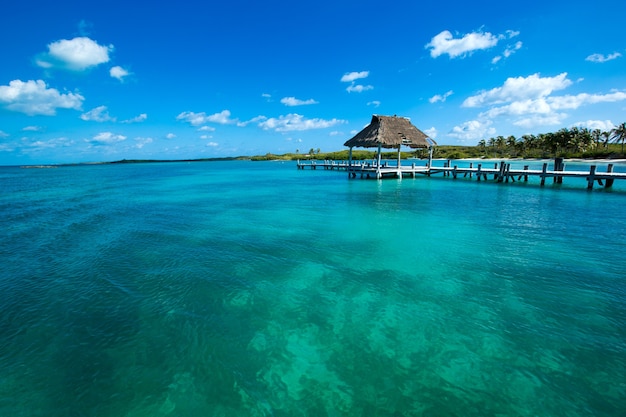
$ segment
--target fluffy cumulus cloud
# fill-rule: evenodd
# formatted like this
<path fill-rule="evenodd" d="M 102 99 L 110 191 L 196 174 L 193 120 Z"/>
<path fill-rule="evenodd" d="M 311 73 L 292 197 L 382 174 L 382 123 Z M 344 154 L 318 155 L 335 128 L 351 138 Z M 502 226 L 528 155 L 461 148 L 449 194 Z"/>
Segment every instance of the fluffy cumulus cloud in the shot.
<path fill-rule="evenodd" d="M 144 146 L 153 142 L 153 139 L 149 137 L 138 137 L 133 140 L 135 140 L 135 144 L 133 147 L 137 149 L 142 149 Z"/>
<path fill-rule="evenodd" d="M 48 151 L 52 149 L 69 147 L 74 145 L 74 141 L 65 137 L 60 137 L 47 140 L 37 140 L 30 143 L 24 144 L 22 151 L 27 154 L 31 154 Z"/>
<path fill-rule="evenodd" d="M 57 90 L 53 88 L 49 88 L 43 80 L 30 80 L 25 82 L 20 80 L 13 80 L 6 86 L 0 86 L 0 103 L 5 105 L 7 109 L 31 115 L 55 115 L 58 108 L 80 110 L 85 97 L 77 93 L 61 93 Z"/>
<path fill-rule="evenodd" d="M 83 120 L 88 121 L 104 122 L 111 121 L 115 121 L 115 118 L 110 116 L 107 107 L 103 105 L 104 106 L 99 106 L 83 114 L 79 117 Z"/>
<path fill-rule="evenodd" d="M 285 97 L 281 99 L 281 103 L 287 106 L 298 106 L 307 105 L 318 104 L 318 102 L 313 99 L 303 100 L 298 99 L 294 97 Z"/>
<path fill-rule="evenodd" d="M 341 81 L 342 82 L 353 82 L 358 79 L 363 79 L 368 77 L 369 75 L 369 71 L 362 71 L 358 72 L 354 72 L 346 73 L 342 76 Z"/>
<path fill-rule="evenodd" d="M 502 87 L 497 87 L 490 90 L 480 92 L 479 94 L 469 97 L 463 102 L 463 107 L 478 107 L 491 104 L 496 104 L 515 101 L 545 97 L 555 91 L 565 89 L 573 83 L 567 77 L 567 73 L 563 73 L 553 77 L 542 77 L 538 74 L 534 74 L 527 77 L 522 77 L 508 78 L 505 82 Z"/>
<path fill-rule="evenodd" d="M 436 128 L 434 127 L 432 127 L 423 131 L 429 137 L 433 139 L 436 139 L 438 134 L 438 132 Z"/>
<path fill-rule="evenodd" d="M 124 78 L 130 74 L 129 72 L 120 66 L 115 66 L 111 68 L 109 72 L 111 77 L 118 79 L 119 81 L 123 81 Z"/>
<path fill-rule="evenodd" d="M 520 40 L 512 45 L 509 45 L 502 54 L 497 56 L 492 59 L 492 63 L 495 64 L 500 61 L 504 58 L 508 58 L 514 53 L 520 49 L 522 48 L 523 44 Z"/>
<path fill-rule="evenodd" d="M 183 112 L 178 115 L 176 119 L 181 121 L 185 121 L 189 123 L 194 126 L 198 126 L 207 123 L 230 124 L 237 123 L 237 119 L 230 119 L 231 113 L 229 110 L 223 110 L 222 112 L 208 115 L 204 112 L 199 113 L 191 112 Z"/>
<path fill-rule="evenodd" d="M 146 113 L 142 113 L 135 117 L 130 119 L 124 120 L 120 123 L 130 124 L 131 123 L 139 123 L 144 121 L 147 120 L 148 117 Z"/>
<path fill-rule="evenodd" d="M 622 56 L 620 52 L 616 52 L 611 54 L 604 56 L 606 55 L 596 53 L 588 56 L 585 61 L 588 61 L 596 63 L 602 63 L 616 59 Z"/>
<path fill-rule="evenodd" d="M 449 91 L 442 95 L 436 95 L 430 98 L 429 101 L 430 103 L 445 102 L 448 97 L 454 93 L 452 92 L 454 91 L 450 90 Z"/>
<path fill-rule="evenodd" d="M 106 46 L 100 45 L 95 41 L 87 37 L 78 37 L 68 40 L 65 39 L 53 42 L 48 45 L 48 52 L 40 55 L 36 60 L 37 65 L 44 68 L 61 68 L 76 71 L 82 71 L 95 66 L 108 62 L 110 59 L 109 54 L 114 49 L 113 45 Z"/>
<path fill-rule="evenodd" d="M 429 43 L 425 45 L 425 48 L 430 50 L 431 57 L 436 58 L 442 55 L 446 54 L 451 58 L 464 57 L 475 51 L 489 49 L 497 45 L 500 40 L 512 38 L 520 34 L 516 31 L 507 31 L 505 34 L 495 35 L 489 32 L 485 32 L 479 31 L 468 33 L 456 38 L 450 31 L 444 30 L 433 37 Z M 521 47 L 521 42 L 518 46 Z"/>
<path fill-rule="evenodd" d="M 492 125 L 492 121 L 486 121 L 472 120 L 455 127 L 449 132 L 449 136 L 455 137 L 463 141 L 472 141 L 486 137 L 493 136 L 496 132 Z"/>
<path fill-rule="evenodd" d="M 277 118 L 270 118 L 263 121 L 258 125 L 265 130 L 274 130 L 278 132 L 295 131 L 302 131 L 306 130 L 326 128 L 345 123 L 345 121 L 337 119 L 325 120 L 317 118 L 312 119 L 308 119 L 301 115 L 297 114 L 290 114 L 286 115 L 283 115 Z"/>
<path fill-rule="evenodd" d="M 127 139 L 126 136 L 115 134 L 111 132 L 101 132 L 93 137 L 91 140 L 92 143 L 101 144 L 111 144 L 123 141 Z"/>
<path fill-rule="evenodd" d="M 592 130 L 597 129 L 607 132 L 612 130 L 615 126 L 615 124 L 609 120 L 587 120 L 587 121 L 575 123 L 573 126 L 586 127 Z"/>
<path fill-rule="evenodd" d="M 372 85 L 368 85 L 356 84 L 356 80 L 361 79 L 366 79 L 369 75 L 369 71 L 361 71 L 359 72 L 354 72 L 346 73 L 341 77 L 341 82 L 346 82 L 351 84 L 346 88 L 346 91 L 351 92 L 355 92 L 359 93 L 365 91 L 371 90 L 374 88 Z"/>
<path fill-rule="evenodd" d="M 582 93 L 575 95 L 554 95 L 554 93 L 565 89 L 573 84 L 567 77 L 567 73 L 563 73 L 553 77 L 541 77 L 538 73 L 525 77 L 508 78 L 502 86 L 481 92 L 464 100 L 463 106 L 469 108 L 484 107 L 488 108 L 479 114 L 479 120 L 492 120 L 501 116 L 506 116 L 515 125 L 527 128 L 540 126 L 561 125 L 569 115 L 566 111 L 575 110 L 584 105 L 622 101 L 626 100 L 626 92 L 620 91 L 615 91 L 605 94 L 596 94 Z"/>

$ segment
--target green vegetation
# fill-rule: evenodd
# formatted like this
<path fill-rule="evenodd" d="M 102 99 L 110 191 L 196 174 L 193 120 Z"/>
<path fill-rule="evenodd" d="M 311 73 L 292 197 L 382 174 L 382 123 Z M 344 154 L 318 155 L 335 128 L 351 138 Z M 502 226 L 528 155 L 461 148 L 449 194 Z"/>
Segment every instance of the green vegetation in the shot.
<path fill-rule="evenodd" d="M 622 123 L 610 131 L 592 130 L 585 128 L 574 127 L 570 129 L 564 128 L 556 132 L 533 135 L 523 135 L 520 139 L 513 136 L 506 137 L 500 136 L 479 141 L 477 146 L 456 146 L 442 145 L 434 148 L 433 157 L 443 159 L 502 158 L 552 158 L 556 157 L 589 159 L 602 158 L 624 158 L 624 144 L 626 140 L 626 123 Z M 298 149 L 295 153 L 289 153 L 281 155 L 269 154 L 250 158 L 255 160 L 348 160 L 348 150 L 333 152 L 323 153 L 318 150 L 311 149 L 308 154 L 301 154 Z M 375 158 L 376 151 L 353 149 L 352 158 L 356 160 L 363 160 Z M 419 149 L 414 151 L 401 153 L 402 159 L 413 158 L 428 159 L 428 151 L 424 149 Z M 383 159 L 397 159 L 397 151 L 393 150 L 382 154 Z"/>

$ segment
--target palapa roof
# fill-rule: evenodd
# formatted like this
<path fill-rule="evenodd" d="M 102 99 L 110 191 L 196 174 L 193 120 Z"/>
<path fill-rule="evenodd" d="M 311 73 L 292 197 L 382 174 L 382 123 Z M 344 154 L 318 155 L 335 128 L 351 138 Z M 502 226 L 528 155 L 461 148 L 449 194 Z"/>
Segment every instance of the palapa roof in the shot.
<path fill-rule="evenodd" d="M 367 126 L 351 139 L 344 143 L 344 146 L 351 147 L 378 147 L 379 145 L 384 148 L 396 148 L 401 145 L 413 148 L 429 148 L 437 143 L 412 124 L 409 119 L 402 117 L 373 115 L 370 124 Z"/>

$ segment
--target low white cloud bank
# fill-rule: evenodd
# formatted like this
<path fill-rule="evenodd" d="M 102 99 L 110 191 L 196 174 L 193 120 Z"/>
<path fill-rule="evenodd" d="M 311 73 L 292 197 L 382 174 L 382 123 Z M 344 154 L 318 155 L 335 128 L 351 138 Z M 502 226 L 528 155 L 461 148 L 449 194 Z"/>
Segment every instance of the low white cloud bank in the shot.
<path fill-rule="evenodd" d="M 509 118 L 510 122 L 515 125 L 526 128 L 531 128 L 539 126 L 551 126 L 563 124 L 569 115 L 566 111 L 575 110 L 583 106 L 601 103 L 624 101 L 626 97 L 626 91 L 614 91 L 604 94 L 581 93 L 573 95 L 554 95 L 554 93 L 565 89 L 574 83 L 567 78 L 567 73 L 562 73 L 553 77 L 542 77 L 538 74 L 534 74 L 527 77 L 508 78 L 502 86 L 480 92 L 467 98 L 463 103 L 463 107 L 470 108 L 487 107 L 478 115 L 478 119 L 484 124 L 502 116 Z M 462 135 L 473 127 L 468 125 L 459 127 L 454 133 Z"/>
<path fill-rule="evenodd" d="M 297 114 L 289 114 L 287 115 L 282 115 L 277 118 L 269 118 L 259 123 L 259 127 L 265 130 L 274 130 L 278 132 L 295 131 L 302 131 L 306 130 L 326 128 L 345 123 L 344 120 L 335 119 L 327 120 L 316 118 L 308 119 L 301 115 Z"/>
<path fill-rule="evenodd" d="M 43 80 L 30 80 L 25 82 L 20 80 L 13 80 L 6 86 L 0 86 L 0 103 L 4 104 L 7 109 L 31 115 L 55 115 L 58 108 L 80 110 L 85 97 L 77 93 L 60 93 L 57 89 L 49 88 Z"/>
<path fill-rule="evenodd" d="M 77 37 L 69 40 L 65 39 L 53 42 L 48 45 L 48 52 L 40 55 L 36 60 L 37 65 L 44 68 L 62 68 L 77 71 L 81 71 L 110 61 L 109 53 L 114 49 L 113 45 L 106 46 L 100 45 L 95 41 L 87 37 Z"/>

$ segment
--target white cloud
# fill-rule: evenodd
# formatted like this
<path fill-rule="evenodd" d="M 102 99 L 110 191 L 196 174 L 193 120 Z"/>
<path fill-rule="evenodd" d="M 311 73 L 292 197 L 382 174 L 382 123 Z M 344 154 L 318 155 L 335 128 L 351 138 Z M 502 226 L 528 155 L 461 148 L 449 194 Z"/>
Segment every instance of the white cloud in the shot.
<path fill-rule="evenodd" d="M 204 139 L 203 140 L 214 138 L 213 137 L 212 135 L 208 135 L 204 134 L 206 135 L 202 135 L 201 134 L 200 139 Z"/>
<path fill-rule="evenodd" d="M 172 133 L 168 133 L 166 136 L 167 139 L 173 139 L 177 136 L 176 135 Z"/>
<path fill-rule="evenodd" d="M 367 78 L 369 75 L 369 71 L 363 71 L 359 72 L 352 72 L 344 74 L 341 79 L 341 82 L 349 82 L 351 83 L 358 79 L 360 79 Z"/>
<path fill-rule="evenodd" d="M 307 105 L 318 104 L 318 102 L 313 99 L 303 100 L 298 99 L 294 97 L 285 97 L 281 99 L 281 103 L 287 106 L 298 106 Z"/>
<path fill-rule="evenodd" d="M 609 120 L 587 120 L 587 121 L 575 123 L 573 126 L 587 127 L 592 130 L 597 129 L 604 131 L 608 131 L 612 130 L 615 126 L 615 124 Z"/>
<path fill-rule="evenodd" d="M 216 147 L 220 145 L 216 142 L 209 142 L 205 145 L 208 147 Z"/>
<path fill-rule="evenodd" d="M 441 55 L 448 54 L 450 58 L 463 57 L 472 52 L 478 50 L 488 49 L 496 45 L 501 38 L 505 37 L 502 35 L 496 36 L 488 32 L 474 32 L 466 34 L 460 38 L 455 38 L 450 31 L 445 30 L 433 37 L 429 43 L 424 46 L 430 49 L 430 53 L 431 57 L 436 58 Z M 516 32 L 510 32 L 511 35 Z"/>
<path fill-rule="evenodd" d="M 126 70 L 120 66 L 115 66 L 111 68 L 109 72 L 111 77 L 118 79 L 119 81 L 123 81 L 123 78 L 131 74 Z"/>
<path fill-rule="evenodd" d="M 364 91 L 372 90 L 374 87 L 371 85 L 357 85 L 353 84 L 349 86 L 345 89 L 349 92 L 355 92 L 360 93 Z"/>
<path fill-rule="evenodd" d="M 42 128 L 39 126 L 27 126 L 23 128 L 22 131 L 30 131 L 37 132 L 42 131 Z"/>
<path fill-rule="evenodd" d="M 369 106 L 371 106 L 369 105 L 376 107 L 376 108 L 380 106 L 381 102 L 377 100 L 373 100 L 375 101 L 371 101 L 366 104 Z"/>
<path fill-rule="evenodd" d="M 455 126 L 449 134 L 449 136 L 455 137 L 464 141 L 475 140 L 495 135 L 495 128 L 491 127 L 492 121 L 485 121 L 473 120 L 465 122 L 458 126 Z"/>
<path fill-rule="evenodd" d="M 454 93 L 452 92 L 454 91 L 450 90 L 449 91 L 442 95 L 436 95 L 430 98 L 429 101 L 431 103 L 441 102 L 445 102 L 447 98 L 448 97 Z"/>
<path fill-rule="evenodd" d="M 153 139 L 149 137 L 143 138 L 145 137 L 138 137 L 134 139 L 136 142 L 137 143 L 133 146 L 138 149 L 139 149 L 143 148 L 146 144 L 149 144 L 153 142 Z"/>
<path fill-rule="evenodd" d="M 522 48 L 523 44 L 520 40 L 514 44 L 508 46 L 502 54 L 497 56 L 492 59 L 492 64 L 495 64 L 501 60 L 501 59 L 510 57 L 510 56 L 518 50 Z"/>
<path fill-rule="evenodd" d="M 142 122 L 146 120 L 147 120 L 148 117 L 146 113 L 143 113 L 133 118 L 122 121 L 121 123 L 125 123 L 126 124 Z"/>
<path fill-rule="evenodd" d="M 259 115 L 247 121 L 238 121 L 237 124 L 238 127 L 244 127 L 251 123 L 256 123 L 261 122 L 268 119 L 266 118 L 268 117 L 261 115 Z"/>
<path fill-rule="evenodd" d="M 237 119 L 230 119 L 231 113 L 229 110 L 223 110 L 222 112 L 213 114 L 214 115 L 208 115 L 204 112 L 199 113 L 191 112 L 183 112 L 179 114 L 176 118 L 178 120 L 188 121 L 191 125 L 196 126 L 210 122 L 222 124 L 228 124 L 237 123 Z"/>
<path fill-rule="evenodd" d="M 573 83 L 567 78 L 567 72 L 554 77 L 541 77 L 538 73 L 527 77 L 508 78 L 502 87 L 497 87 L 487 91 L 483 91 L 476 95 L 468 97 L 462 104 L 463 107 L 477 107 L 487 105 L 547 96 L 554 91 L 563 89 L 568 87 Z"/>
<path fill-rule="evenodd" d="M 102 144 L 110 144 L 123 141 L 126 140 L 126 136 L 115 134 L 111 132 L 102 132 L 93 137 L 91 141 L 94 142 Z"/>
<path fill-rule="evenodd" d="M 588 61 L 596 63 L 602 63 L 616 59 L 622 56 L 620 52 L 615 52 L 615 53 L 607 55 L 598 54 L 598 53 L 590 55 L 586 58 L 586 61 Z"/>
<path fill-rule="evenodd" d="M 4 138 L 9 136 L 10 135 L 5 132 L 0 130 L 0 138 Z"/>
<path fill-rule="evenodd" d="M 434 127 L 432 127 L 423 131 L 429 137 L 433 139 L 436 139 L 438 132 L 436 128 Z"/>
<path fill-rule="evenodd" d="M 525 128 L 531 128 L 541 126 L 557 126 L 562 125 L 564 120 L 568 116 L 563 113 L 553 113 L 551 114 L 536 114 L 516 120 L 513 124 Z"/>
<path fill-rule="evenodd" d="M 359 93 L 365 91 L 372 90 L 374 87 L 371 85 L 359 85 L 355 84 L 355 80 L 367 78 L 369 75 L 369 71 L 363 71 L 359 72 L 353 72 L 344 74 L 341 79 L 342 82 L 348 82 L 352 84 L 346 88 L 346 91 L 351 92 L 355 92 Z"/>
<path fill-rule="evenodd" d="M 295 131 L 301 131 L 315 129 L 326 128 L 340 124 L 345 123 L 345 121 L 337 119 L 325 120 L 317 118 L 313 119 L 307 119 L 303 116 L 298 114 L 290 114 L 286 115 L 283 115 L 278 118 L 270 118 L 258 124 L 263 130 L 274 130 L 278 132 Z"/>
<path fill-rule="evenodd" d="M 81 115 L 80 118 L 85 121 L 94 121 L 98 122 L 115 121 L 115 118 L 109 115 L 107 107 L 103 105 L 104 106 L 99 106 Z"/>
<path fill-rule="evenodd" d="M 197 130 L 200 131 L 215 131 L 216 129 L 214 127 L 208 126 L 202 126 Z"/>
<path fill-rule="evenodd" d="M 614 102 L 626 100 L 626 92 L 617 91 L 606 94 L 593 94 L 583 93 L 576 95 L 569 95 L 547 98 L 551 108 L 555 110 L 568 109 L 576 109 L 587 104 L 595 104 L 605 102 Z"/>
<path fill-rule="evenodd" d="M 20 112 L 30 115 L 55 115 L 58 108 L 62 108 L 80 110 L 84 97 L 77 93 L 67 93 L 63 94 L 53 88 L 48 88 L 46 84 L 43 80 L 31 80 L 24 82 L 20 80 L 13 80 L 6 86 L 0 86 L 0 103 L 4 103 L 9 110 Z"/>
<path fill-rule="evenodd" d="M 51 149 L 63 147 L 68 147 L 73 145 L 74 141 L 69 139 L 65 137 L 61 137 L 44 141 L 40 140 L 27 144 L 27 149 L 24 149 L 25 153 L 34 153 Z"/>
<path fill-rule="evenodd" d="M 37 65 L 44 68 L 58 67 L 76 71 L 82 71 L 87 69 L 109 61 L 109 53 L 114 49 L 113 45 L 105 46 L 100 45 L 95 41 L 87 37 L 77 37 L 70 40 L 65 39 L 50 43 L 48 46 L 48 52 L 41 55 L 36 61 Z"/>

